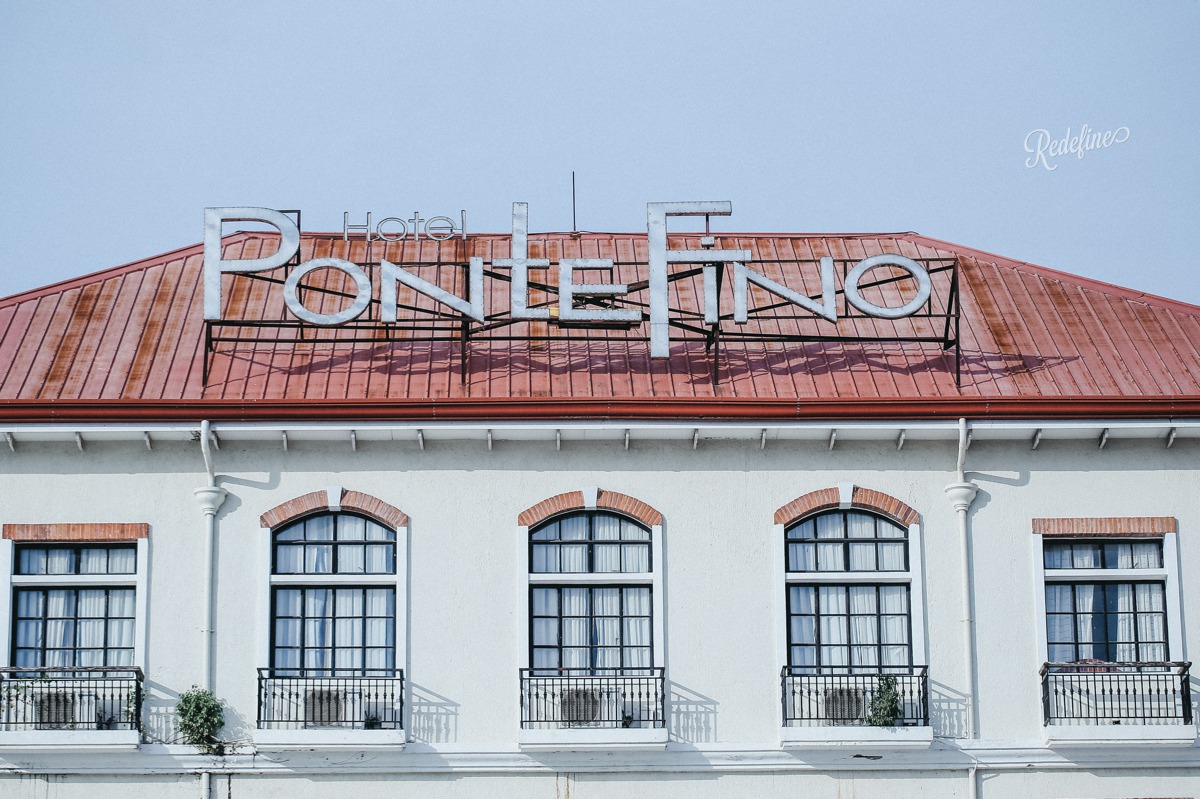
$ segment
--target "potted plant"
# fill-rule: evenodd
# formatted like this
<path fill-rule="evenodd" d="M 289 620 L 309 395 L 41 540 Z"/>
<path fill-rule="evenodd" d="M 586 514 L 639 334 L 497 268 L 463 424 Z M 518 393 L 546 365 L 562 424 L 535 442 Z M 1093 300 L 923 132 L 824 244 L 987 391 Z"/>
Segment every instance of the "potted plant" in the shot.
<path fill-rule="evenodd" d="M 899 691 L 896 676 L 884 675 L 879 677 L 874 694 L 871 699 L 869 712 L 867 720 L 870 725 L 880 727 L 893 727 L 902 715 L 903 705 Z"/>

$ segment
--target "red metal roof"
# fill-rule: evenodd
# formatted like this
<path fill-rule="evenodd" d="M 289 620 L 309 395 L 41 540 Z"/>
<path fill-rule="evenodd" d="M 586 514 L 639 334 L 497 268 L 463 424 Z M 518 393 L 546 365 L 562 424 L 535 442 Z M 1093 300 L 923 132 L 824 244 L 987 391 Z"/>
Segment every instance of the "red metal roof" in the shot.
<path fill-rule="evenodd" d="M 253 333 L 257 343 L 221 344 L 212 356 L 207 384 L 203 379 L 202 248 L 198 245 L 0 300 L 0 421 L 260 419 L 716 418 L 757 419 L 984 416 L 1043 417 L 1200 415 L 1200 308 L 907 233 L 903 234 L 727 234 L 717 237 L 718 249 L 750 249 L 757 271 L 809 294 L 819 294 L 817 271 L 782 262 L 830 257 L 855 260 L 881 253 L 957 260 L 961 287 L 961 388 L 955 382 L 955 353 L 930 344 L 724 342 L 719 384 L 711 383 L 711 360 L 702 343 L 673 343 L 670 359 L 651 359 L 648 344 L 614 331 L 598 340 L 581 340 L 590 331 L 563 329 L 575 341 L 473 341 L 465 381 L 460 381 L 458 341 L 272 344 L 265 329 Z M 411 266 L 416 274 L 461 294 L 462 264 L 470 257 L 508 257 L 508 235 L 476 235 L 464 240 L 374 243 L 373 257 Z M 631 284 L 647 279 L 646 234 L 530 234 L 530 258 L 611 258 L 617 262 L 610 281 Z M 254 320 L 285 318 L 280 285 L 227 274 L 223 294 L 226 317 Z M 343 242 L 338 234 L 304 234 L 300 256 L 366 260 L 364 241 Z M 226 258 L 247 258 L 274 251 L 274 235 L 242 232 L 225 239 Z M 874 328 L 929 333 L 929 320 L 884 321 L 859 318 L 839 321 L 840 333 L 862 333 Z M 789 308 L 758 328 L 783 333 L 811 333 L 826 322 L 796 318 Z M 703 292 L 699 276 L 672 283 L 672 304 L 696 305 Z M 487 280 L 488 312 L 508 310 L 508 282 Z M 699 248 L 699 235 L 671 235 L 671 249 Z M 334 311 L 346 301 L 332 296 L 308 302 L 316 310 Z M 408 291 L 400 301 L 433 310 L 432 301 Z M 554 323 L 533 322 L 519 332 L 560 332 Z M 879 288 L 889 306 L 903 303 L 895 287 Z M 935 279 L 935 304 L 944 302 L 946 273 Z M 727 282 L 722 307 L 733 307 Z"/>

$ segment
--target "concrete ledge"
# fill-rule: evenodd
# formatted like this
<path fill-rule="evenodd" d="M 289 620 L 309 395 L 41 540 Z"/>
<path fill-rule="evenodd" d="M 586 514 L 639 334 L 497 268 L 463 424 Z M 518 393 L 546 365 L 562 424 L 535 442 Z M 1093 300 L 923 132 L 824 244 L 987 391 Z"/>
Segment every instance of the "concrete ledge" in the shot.
<path fill-rule="evenodd" d="M 928 726 L 917 727 L 830 726 L 781 727 L 780 742 L 784 748 L 854 747 L 859 748 L 929 748 L 933 740 L 932 728 Z"/>
<path fill-rule="evenodd" d="M 140 732 L 136 730 L 25 730 L 23 731 L 0 731 L 0 750 L 5 751 L 33 750 L 38 751 L 52 750 L 71 751 L 115 751 L 136 750 L 140 743 Z"/>
<path fill-rule="evenodd" d="M 1192 746 L 1197 740 L 1197 728 L 1196 724 L 1184 725 L 1166 725 L 1131 724 L 1127 725 L 1049 725 L 1044 728 L 1044 738 L 1048 747 L 1091 746 L 1109 744 L 1135 744 Z"/>
<path fill-rule="evenodd" d="M 572 727 L 556 729 L 520 729 L 518 736 L 520 749 L 528 751 L 647 750 L 665 750 L 668 739 L 667 728 L 591 728 Z"/>
<path fill-rule="evenodd" d="M 268 730 L 260 729 L 255 731 L 254 740 L 256 748 L 263 751 L 272 751 L 298 749 L 337 749 L 348 748 L 357 749 L 385 747 L 391 749 L 402 749 L 406 742 L 406 734 L 403 730 L 325 729 Z"/>

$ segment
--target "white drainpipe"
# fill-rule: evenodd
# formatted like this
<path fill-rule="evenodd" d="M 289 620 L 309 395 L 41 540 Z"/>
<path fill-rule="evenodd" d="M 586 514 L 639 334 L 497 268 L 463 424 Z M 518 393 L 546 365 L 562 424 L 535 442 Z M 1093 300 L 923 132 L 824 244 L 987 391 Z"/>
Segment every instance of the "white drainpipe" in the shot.
<path fill-rule="evenodd" d="M 227 495 L 225 489 L 217 487 L 210 448 L 211 427 L 209 420 L 203 420 L 200 429 L 200 442 L 209 484 L 193 492 L 206 521 L 203 622 L 204 686 L 209 692 L 214 691 L 214 669 L 213 652 L 214 624 L 213 620 L 214 588 L 214 545 L 216 529 L 216 515 Z M 208 774 L 202 774 L 202 785 L 206 786 Z M 201 795 L 208 797 L 206 792 Z"/>
<path fill-rule="evenodd" d="M 965 419 L 959 419 L 959 440 L 956 469 L 957 482 L 947 485 L 944 490 L 956 513 L 960 544 L 960 556 L 964 650 L 964 664 L 966 672 L 967 716 L 965 737 L 972 739 L 977 737 L 976 719 L 975 649 L 972 610 L 973 585 L 971 579 L 968 513 L 979 487 L 965 478 L 965 463 L 968 441 L 968 427 Z M 972 770 L 971 781 L 975 780 Z"/>

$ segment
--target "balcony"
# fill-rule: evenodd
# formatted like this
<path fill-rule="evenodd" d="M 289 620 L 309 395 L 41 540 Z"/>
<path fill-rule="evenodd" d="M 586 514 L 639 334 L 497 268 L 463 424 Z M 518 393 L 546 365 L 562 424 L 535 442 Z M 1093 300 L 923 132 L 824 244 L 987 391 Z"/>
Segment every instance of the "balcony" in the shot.
<path fill-rule="evenodd" d="M 603 675 L 578 675 L 566 670 L 520 669 L 521 744 L 528 748 L 554 748 L 583 749 L 612 746 L 662 748 L 667 740 L 664 704 L 664 669 L 656 668 L 626 669 Z"/>
<path fill-rule="evenodd" d="M 786 746 L 845 745 L 928 746 L 932 741 L 932 731 L 929 725 L 928 670 L 926 666 L 886 667 L 869 671 L 845 668 L 789 667 L 781 671 L 781 690 L 783 725 L 780 741 Z"/>
<path fill-rule="evenodd" d="M 305 745 L 326 744 L 333 746 L 375 744 L 404 745 L 404 676 L 401 670 L 376 672 L 370 675 L 343 675 L 327 670 L 286 670 L 258 669 L 258 712 L 256 742 L 260 745 L 277 745 L 282 748 Z"/>
<path fill-rule="evenodd" d="M 1040 671 L 1044 721 L 1047 739 L 1054 743 L 1093 743 L 1107 741 L 1136 741 L 1191 744 L 1195 739 L 1189 679 L 1190 662 L 1106 662 L 1089 660 L 1071 663 L 1044 663 Z"/>
<path fill-rule="evenodd" d="M 136 747 L 140 740 L 143 676 L 139 668 L 78 667 L 65 669 L 0 668 L 0 746 L 52 747 Z"/>

